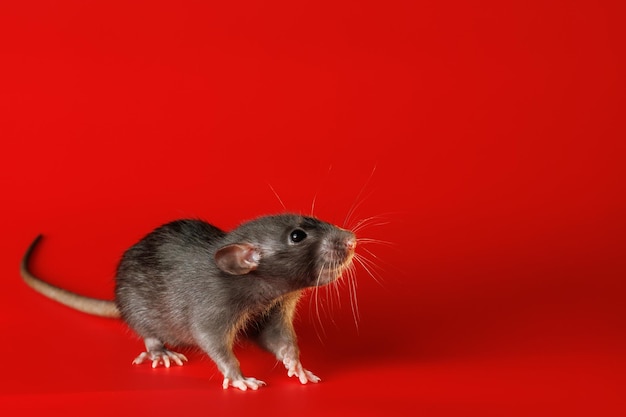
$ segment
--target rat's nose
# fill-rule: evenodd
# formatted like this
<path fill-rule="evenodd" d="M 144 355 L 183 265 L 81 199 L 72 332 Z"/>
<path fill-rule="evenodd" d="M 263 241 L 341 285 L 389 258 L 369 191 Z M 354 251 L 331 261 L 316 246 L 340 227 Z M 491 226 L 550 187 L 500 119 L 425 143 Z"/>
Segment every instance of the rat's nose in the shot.
<path fill-rule="evenodd" d="M 353 236 L 348 238 L 347 237 L 344 241 L 344 244 L 347 250 L 352 251 L 354 251 L 356 247 L 357 242 L 355 237 Z"/>

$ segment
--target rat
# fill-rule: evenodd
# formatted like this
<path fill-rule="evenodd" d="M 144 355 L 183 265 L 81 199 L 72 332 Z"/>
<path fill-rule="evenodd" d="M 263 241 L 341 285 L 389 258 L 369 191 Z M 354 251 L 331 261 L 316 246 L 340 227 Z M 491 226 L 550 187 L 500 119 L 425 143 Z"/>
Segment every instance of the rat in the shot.
<path fill-rule="evenodd" d="M 223 375 L 223 388 L 234 387 L 244 391 L 266 385 L 261 380 L 243 375 L 238 361 L 233 352 L 233 346 L 238 334 L 244 333 L 284 364 L 289 377 L 296 376 L 302 384 L 319 382 L 320 378 L 302 366 L 293 322 L 296 306 L 304 289 L 332 284 L 351 267 L 357 241 L 354 233 L 313 217 L 294 214 L 280 214 L 262 217 L 243 223 L 228 233 L 202 220 L 192 219 L 176 220 L 156 228 L 124 253 L 117 267 L 113 301 L 96 299 L 73 293 L 45 282 L 28 271 L 29 259 L 42 236 L 36 238 L 25 253 L 21 266 L 21 274 L 27 284 L 44 295 L 77 310 L 104 317 L 121 318 L 144 340 L 146 350 L 134 359 L 134 365 L 151 360 L 152 367 L 182 365 L 188 359 L 182 354 L 169 349 L 176 346 L 197 346 L 210 357 Z"/>

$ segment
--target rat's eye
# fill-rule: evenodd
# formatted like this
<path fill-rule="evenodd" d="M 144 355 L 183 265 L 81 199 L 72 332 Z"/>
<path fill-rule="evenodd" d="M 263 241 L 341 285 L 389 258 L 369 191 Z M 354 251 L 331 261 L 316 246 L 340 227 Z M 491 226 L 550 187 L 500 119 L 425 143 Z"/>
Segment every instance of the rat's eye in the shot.
<path fill-rule="evenodd" d="M 299 243 L 307 237 L 307 234 L 304 230 L 300 229 L 294 229 L 290 234 L 290 238 L 291 242 L 295 243 Z"/>

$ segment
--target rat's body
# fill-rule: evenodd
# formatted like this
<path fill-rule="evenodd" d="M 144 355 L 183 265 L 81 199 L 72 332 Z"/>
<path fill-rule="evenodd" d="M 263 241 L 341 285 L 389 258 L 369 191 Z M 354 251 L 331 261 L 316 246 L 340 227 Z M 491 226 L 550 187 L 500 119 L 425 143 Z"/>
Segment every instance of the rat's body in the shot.
<path fill-rule="evenodd" d="M 283 362 L 290 376 L 296 375 L 302 383 L 320 381 L 317 377 L 302 367 L 292 322 L 296 305 L 302 289 L 327 284 L 335 280 L 350 266 L 356 243 L 354 234 L 313 218 L 285 214 L 263 217 L 244 224 L 228 233 L 200 220 L 179 220 L 159 227 L 125 252 L 117 269 L 114 303 L 86 298 L 46 284 L 28 272 L 27 263 L 35 242 L 24 258 L 21 271 L 27 283 L 40 292 L 63 303 L 86 312 L 112 317 L 118 314 L 144 339 L 147 351 L 136 357 L 135 364 L 150 358 L 154 367 L 161 363 L 168 367 L 172 361 L 180 365 L 187 359 L 182 355 L 168 350 L 164 346 L 192 345 L 199 347 L 212 358 L 224 376 L 224 387 L 233 386 L 244 390 L 248 388 L 257 389 L 264 382 L 243 376 L 232 350 L 237 333 L 244 329 L 262 346 Z"/>

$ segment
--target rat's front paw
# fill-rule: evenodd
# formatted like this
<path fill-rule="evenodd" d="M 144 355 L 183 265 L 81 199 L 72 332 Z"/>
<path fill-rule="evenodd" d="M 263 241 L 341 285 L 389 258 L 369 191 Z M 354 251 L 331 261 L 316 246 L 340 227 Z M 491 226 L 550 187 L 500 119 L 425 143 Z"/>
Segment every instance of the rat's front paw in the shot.
<path fill-rule="evenodd" d="M 241 377 L 239 378 L 224 378 L 223 383 L 223 388 L 226 389 L 230 386 L 237 388 L 243 391 L 245 391 L 249 388 L 253 390 L 257 390 L 261 386 L 267 385 L 265 382 L 254 378 L 249 378 Z"/>
<path fill-rule="evenodd" d="M 284 358 L 283 363 L 288 372 L 288 377 L 297 376 L 299 380 L 303 385 L 309 382 L 316 383 L 320 382 L 322 380 L 310 371 L 303 368 L 299 360 L 289 359 L 291 358 Z"/>

